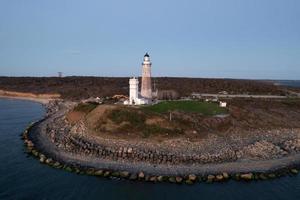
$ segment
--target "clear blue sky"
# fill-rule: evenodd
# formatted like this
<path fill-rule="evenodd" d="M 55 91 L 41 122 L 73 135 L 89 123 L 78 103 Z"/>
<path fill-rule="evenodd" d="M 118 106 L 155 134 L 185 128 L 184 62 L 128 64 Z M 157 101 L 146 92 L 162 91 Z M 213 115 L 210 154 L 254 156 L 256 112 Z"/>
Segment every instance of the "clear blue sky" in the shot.
<path fill-rule="evenodd" d="M 275 79 L 300 79 L 300 0 L 146 0 L 111 0 L 107 1 L 95 0 L 0 0 L 0 75 L 13 76 L 56 76 L 58 71 L 62 71 L 66 75 L 121 76 L 141 75 L 141 64 L 144 53 L 149 51 L 153 64 L 153 76 L 222 77 L 230 78 Z"/>

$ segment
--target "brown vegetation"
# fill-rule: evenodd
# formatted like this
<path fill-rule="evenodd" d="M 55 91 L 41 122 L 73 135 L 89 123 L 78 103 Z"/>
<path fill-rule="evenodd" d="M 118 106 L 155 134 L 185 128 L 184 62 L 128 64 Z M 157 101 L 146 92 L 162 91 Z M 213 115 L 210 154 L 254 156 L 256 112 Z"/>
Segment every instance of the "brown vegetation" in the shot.
<path fill-rule="evenodd" d="M 126 77 L 119 78 L 105 77 L 66 77 L 62 78 L 54 77 L 0 77 L 0 89 L 9 91 L 24 92 L 28 92 L 36 94 L 47 94 L 51 93 L 60 94 L 63 99 L 81 99 L 99 96 L 112 96 L 116 94 L 124 95 L 128 95 L 128 78 Z M 183 78 L 157 77 L 159 78 L 154 78 L 158 91 L 173 91 L 167 94 L 173 98 L 177 98 L 177 93 L 180 97 L 189 95 L 193 92 L 208 93 L 217 93 L 222 91 L 226 91 L 231 94 L 269 94 L 284 95 L 280 86 L 275 86 L 269 82 L 246 80 L 224 79 L 213 79 L 191 78 Z"/>

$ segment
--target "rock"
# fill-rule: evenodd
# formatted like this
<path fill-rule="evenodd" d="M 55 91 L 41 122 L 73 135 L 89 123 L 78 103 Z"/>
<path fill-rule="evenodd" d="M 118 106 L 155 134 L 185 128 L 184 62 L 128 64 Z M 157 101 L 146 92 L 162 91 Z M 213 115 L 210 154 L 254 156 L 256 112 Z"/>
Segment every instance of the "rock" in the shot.
<path fill-rule="evenodd" d="M 46 159 L 45 155 L 41 154 L 38 156 L 40 157 L 39 161 L 42 163 L 44 163 Z"/>
<path fill-rule="evenodd" d="M 105 177 L 109 177 L 111 173 L 109 172 L 111 171 L 105 171 L 103 175 Z"/>
<path fill-rule="evenodd" d="M 111 176 L 115 177 L 119 177 L 120 175 L 121 174 L 117 171 L 113 171 L 115 172 L 112 172 Z"/>
<path fill-rule="evenodd" d="M 94 175 L 95 170 L 93 168 L 89 168 L 86 172 L 87 175 Z"/>
<path fill-rule="evenodd" d="M 156 176 L 152 176 L 152 178 L 151 176 L 149 180 L 152 182 L 156 182 L 157 181 L 157 177 Z"/>
<path fill-rule="evenodd" d="M 65 170 L 69 172 L 73 172 L 72 171 L 71 167 L 67 166 L 66 168 L 65 166 Z"/>
<path fill-rule="evenodd" d="M 144 173 L 142 172 L 141 171 L 138 175 L 139 180 L 140 179 L 144 179 L 145 177 Z"/>
<path fill-rule="evenodd" d="M 246 173 L 248 174 L 243 174 L 239 177 L 241 177 L 241 179 L 248 181 L 253 179 L 253 174 L 251 173 Z"/>
<path fill-rule="evenodd" d="M 195 183 L 189 179 L 188 179 L 184 182 L 189 185 L 191 185 Z"/>
<path fill-rule="evenodd" d="M 291 173 L 296 175 L 297 174 L 300 172 L 296 169 L 291 169 L 290 171 Z"/>
<path fill-rule="evenodd" d="M 150 176 L 148 175 L 145 176 L 145 181 L 149 181 L 150 180 Z"/>
<path fill-rule="evenodd" d="M 207 181 L 208 183 L 212 183 L 214 181 L 215 177 L 214 175 L 208 175 L 207 177 Z"/>
<path fill-rule="evenodd" d="M 193 181 L 193 182 L 196 181 L 197 177 L 196 175 L 192 174 L 191 174 L 188 176 L 188 180 Z"/>
<path fill-rule="evenodd" d="M 238 173 L 234 175 L 233 178 L 238 181 L 239 181 L 241 177 L 242 176 Z"/>
<path fill-rule="evenodd" d="M 53 167 L 57 168 L 61 168 L 61 164 L 59 162 L 55 162 L 53 165 Z"/>
<path fill-rule="evenodd" d="M 39 154 L 36 150 L 32 150 L 32 154 L 37 157 L 38 157 Z"/>
<path fill-rule="evenodd" d="M 179 176 L 175 176 L 177 177 L 175 178 L 177 183 L 182 183 L 183 179 L 183 178 Z"/>
<path fill-rule="evenodd" d="M 229 178 L 229 174 L 225 172 L 223 173 L 222 174 L 224 178 L 224 179 L 228 179 Z"/>
<path fill-rule="evenodd" d="M 220 182 L 224 180 L 224 179 L 223 175 L 217 175 L 216 178 L 216 180 Z"/>
<path fill-rule="evenodd" d="M 130 175 L 129 180 L 136 180 L 138 178 L 137 174 L 134 173 Z"/>
<path fill-rule="evenodd" d="M 273 173 L 269 174 L 268 173 L 268 177 L 272 179 L 276 178 L 276 175 Z"/>
<path fill-rule="evenodd" d="M 120 172 L 120 176 L 123 178 L 125 178 L 129 177 L 130 173 L 129 175 L 129 172 L 125 171 L 121 171 L 123 172 Z"/>
<path fill-rule="evenodd" d="M 164 181 L 164 177 L 162 176 L 158 176 L 157 179 L 159 182 L 163 182 Z"/>
<path fill-rule="evenodd" d="M 79 174 L 80 173 L 80 169 L 76 167 L 77 168 L 74 168 L 75 173 Z"/>
<path fill-rule="evenodd" d="M 130 154 L 134 151 L 133 150 L 130 146 L 127 151 L 128 154 Z"/>
<path fill-rule="evenodd" d="M 45 162 L 48 164 L 51 164 L 53 161 L 51 158 L 48 158 L 48 160 L 47 158 Z"/>
<path fill-rule="evenodd" d="M 45 158 L 43 157 L 42 157 L 38 160 L 42 163 L 46 162 L 45 161 Z"/>
<path fill-rule="evenodd" d="M 172 183 L 176 183 L 176 181 L 175 177 L 172 176 L 168 178 L 169 182 Z"/>
<path fill-rule="evenodd" d="M 102 176 L 103 174 L 103 170 L 98 170 L 96 171 L 95 171 L 94 175 L 98 176 Z"/>
<path fill-rule="evenodd" d="M 268 179 L 264 174 L 260 174 L 259 177 L 261 180 L 267 180 Z"/>

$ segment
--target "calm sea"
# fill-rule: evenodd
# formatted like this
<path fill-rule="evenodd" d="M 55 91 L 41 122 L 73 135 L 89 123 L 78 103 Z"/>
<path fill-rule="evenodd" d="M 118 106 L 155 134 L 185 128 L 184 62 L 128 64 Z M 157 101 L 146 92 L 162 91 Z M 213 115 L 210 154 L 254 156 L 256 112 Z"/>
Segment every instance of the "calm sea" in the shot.
<path fill-rule="evenodd" d="M 42 118 L 44 114 L 44 108 L 39 104 L 26 101 L 0 99 L 0 199 L 26 199 L 30 200 L 39 199 L 76 199 L 80 200 L 97 199 L 109 200 L 110 199 L 140 199 L 144 200 L 163 199 L 181 200 L 186 199 L 204 199 L 217 200 L 224 199 L 233 200 L 237 199 L 246 200 L 250 199 L 261 200 L 272 200 L 283 199 L 288 200 L 295 199 L 300 199 L 300 175 L 296 177 L 286 177 L 270 181 L 264 181 L 247 183 L 231 181 L 226 183 L 209 184 L 201 183 L 192 186 L 168 184 L 158 184 L 139 182 L 133 182 L 121 180 L 108 180 L 104 178 L 93 177 L 73 174 L 58 169 L 54 169 L 40 163 L 34 158 L 27 155 L 24 151 L 23 143 L 20 137 L 22 132 L 30 122 Z"/>
<path fill-rule="evenodd" d="M 279 81 L 274 81 L 275 83 L 286 86 L 295 87 L 300 88 L 300 80 L 277 80 Z"/>

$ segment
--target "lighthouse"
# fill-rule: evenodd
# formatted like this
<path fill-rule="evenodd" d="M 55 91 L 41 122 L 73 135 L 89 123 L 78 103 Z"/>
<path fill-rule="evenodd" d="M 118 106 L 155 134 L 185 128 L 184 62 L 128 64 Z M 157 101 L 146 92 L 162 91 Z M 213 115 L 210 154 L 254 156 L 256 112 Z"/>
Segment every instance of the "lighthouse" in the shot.
<path fill-rule="evenodd" d="M 151 100 L 152 98 L 152 93 L 151 76 L 151 67 L 152 63 L 151 63 L 149 54 L 147 52 L 144 56 L 143 62 L 142 65 L 142 77 L 141 92 L 141 96 L 144 98 Z"/>

